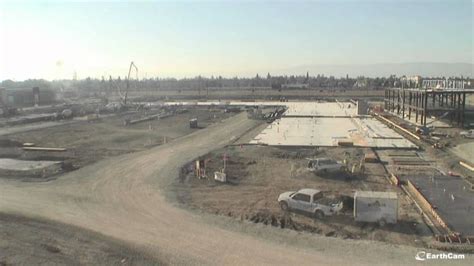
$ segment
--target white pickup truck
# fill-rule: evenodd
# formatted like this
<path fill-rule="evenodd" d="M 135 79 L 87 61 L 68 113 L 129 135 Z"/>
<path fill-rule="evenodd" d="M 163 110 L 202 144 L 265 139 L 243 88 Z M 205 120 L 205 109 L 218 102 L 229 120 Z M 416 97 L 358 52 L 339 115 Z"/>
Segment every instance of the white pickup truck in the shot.
<path fill-rule="evenodd" d="M 342 201 L 337 200 L 324 197 L 323 192 L 315 189 L 302 189 L 296 192 L 285 192 L 279 195 L 278 200 L 280 206 L 284 211 L 295 210 L 305 212 L 311 214 L 316 218 L 320 219 L 326 216 L 330 216 L 337 213 L 342 209 L 343 205 Z"/>
<path fill-rule="evenodd" d="M 342 171 L 344 170 L 344 166 L 342 163 L 332 159 L 326 158 L 320 158 L 316 159 L 307 159 L 309 160 L 308 164 L 308 168 L 310 171 L 317 172 L 324 172 L 322 173 L 333 172 Z"/>

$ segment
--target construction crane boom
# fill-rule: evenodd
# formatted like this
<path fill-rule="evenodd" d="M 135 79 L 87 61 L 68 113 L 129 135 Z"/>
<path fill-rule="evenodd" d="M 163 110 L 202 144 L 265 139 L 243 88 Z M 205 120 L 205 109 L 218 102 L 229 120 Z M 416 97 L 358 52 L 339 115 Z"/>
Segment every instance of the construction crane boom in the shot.
<path fill-rule="evenodd" d="M 132 69 L 132 66 L 135 70 L 137 82 L 138 80 L 138 69 L 136 65 L 135 65 L 133 61 L 130 63 L 129 70 L 126 85 L 127 85 L 124 97 L 123 98 L 123 102 L 125 106 L 127 102 L 127 97 L 130 86 L 130 77 Z"/>

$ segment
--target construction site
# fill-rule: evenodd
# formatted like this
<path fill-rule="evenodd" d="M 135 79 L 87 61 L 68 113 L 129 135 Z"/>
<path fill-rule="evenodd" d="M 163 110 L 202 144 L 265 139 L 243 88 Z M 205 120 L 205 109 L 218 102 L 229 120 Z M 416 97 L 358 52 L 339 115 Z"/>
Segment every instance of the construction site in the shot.
<path fill-rule="evenodd" d="M 474 265 L 474 99 L 473 0 L 345 1 L 270 1 L 266 0 L 200 1 L 132 1 L 0 1 L 0 266 L 27 265 L 303 265 L 405 266 L 410 265 Z"/>
<path fill-rule="evenodd" d="M 167 92 L 165 98 L 150 97 L 133 88 L 133 72 L 139 69 L 131 62 L 125 86 L 112 83 L 108 93 L 87 97 L 57 99 L 35 87 L 28 93 L 17 94 L 7 89 L 2 90 L 2 117 L 0 121 L 0 212 L 35 216 L 52 221 L 25 222 L 23 217 L 2 215 L 2 223 L 9 224 L 16 220 L 22 221 L 18 230 L 35 231 L 41 223 L 59 222 L 63 224 L 53 235 L 86 228 L 92 232 L 83 233 L 117 237 L 117 232 L 126 232 L 110 248 L 100 251 L 113 257 L 118 245 L 124 250 L 119 261 L 133 264 L 150 262 L 155 241 L 159 247 L 170 246 L 160 252 L 160 260 L 179 264 L 189 260 L 185 257 L 172 257 L 173 250 L 185 248 L 189 234 L 202 231 L 196 238 L 211 245 L 213 230 L 225 230 L 221 237 L 244 238 L 255 245 L 254 238 L 290 238 L 293 243 L 307 243 L 337 253 L 343 248 L 348 251 L 356 241 L 377 243 L 369 248 L 383 256 L 383 249 L 391 245 L 404 246 L 393 253 L 408 254 L 419 248 L 457 252 L 469 254 L 474 251 L 474 162 L 471 157 L 474 134 L 469 128 L 474 121 L 473 90 L 448 82 L 425 82 L 422 88 L 392 88 L 369 95 L 354 91 L 348 93 L 292 92 L 276 92 L 273 99 L 251 90 L 225 94 L 207 94 L 205 98 Z M 75 248 L 88 249 L 79 243 L 62 240 L 49 241 L 47 236 L 38 235 L 30 251 L 76 256 Z M 18 243 L 0 261 L 32 262 L 18 254 Z M 1 230 L 0 248 L 11 247 L 13 229 Z M 199 262 L 209 263 L 193 249 L 186 254 Z M 90 236 L 98 246 L 103 239 Z M 122 248 L 132 242 L 137 249 Z M 22 241 L 30 237 L 22 234 Z M 242 252 L 250 252 L 241 245 Z"/>

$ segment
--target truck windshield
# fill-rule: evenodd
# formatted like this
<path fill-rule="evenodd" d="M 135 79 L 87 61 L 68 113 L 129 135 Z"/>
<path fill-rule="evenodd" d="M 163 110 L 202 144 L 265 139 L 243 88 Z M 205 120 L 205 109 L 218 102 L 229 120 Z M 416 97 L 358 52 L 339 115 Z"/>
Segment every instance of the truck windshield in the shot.
<path fill-rule="evenodd" d="M 313 201 L 316 201 L 322 198 L 323 198 L 323 194 L 324 193 L 320 192 L 313 195 Z"/>

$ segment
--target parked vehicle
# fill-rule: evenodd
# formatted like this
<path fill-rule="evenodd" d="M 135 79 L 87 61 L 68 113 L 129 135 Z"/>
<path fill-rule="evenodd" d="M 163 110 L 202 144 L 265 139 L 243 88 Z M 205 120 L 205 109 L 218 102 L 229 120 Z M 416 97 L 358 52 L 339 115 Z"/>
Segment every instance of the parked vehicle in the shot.
<path fill-rule="evenodd" d="M 308 169 L 315 172 L 333 172 L 340 171 L 344 170 L 345 167 L 342 163 L 332 159 L 326 158 L 320 158 L 316 159 L 309 159 L 308 165 Z"/>
<path fill-rule="evenodd" d="M 330 216 L 337 213 L 342 209 L 343 205 L 342 201 L 330 198 L 325 197 L 323 193 L 319 190 L 306 188 L 307 189 L 302 189 L 296 192 L 291 191 L 289 192 L 285 192 L 279 195 L 278 200 L 281 208 L 285 211 L 289 211 L 293 210 L 300 211 L 311 214 L 316 218 L 322 218 L 325 216 Z"/>
<path fill-rule="evenodd" d="M 474 138 L 474 129 L 470 129 L 472 130 L 464 131 L 460 132 L 460 136 L 464 137 L 465 138 Z"/>

